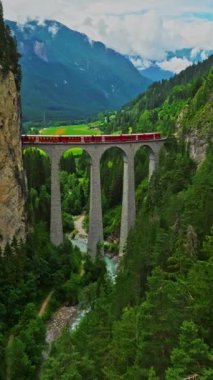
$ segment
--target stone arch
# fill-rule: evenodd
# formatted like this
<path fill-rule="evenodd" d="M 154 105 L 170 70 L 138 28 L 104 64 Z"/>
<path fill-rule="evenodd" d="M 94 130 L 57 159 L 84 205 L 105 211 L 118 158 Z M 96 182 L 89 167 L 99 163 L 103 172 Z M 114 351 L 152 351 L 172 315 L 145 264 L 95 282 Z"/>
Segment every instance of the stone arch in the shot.
<path fill-rule="evenodd" d="M 37 219 L 38 214 L 43 222 L 44 220 L 49 230 L 50 224 L 50 191 L 51 169 L 51 161 L 48 152 L 42 147 L 25 145 L 23 148 L 23 160 L 26 178 L 27 178 L 27 191 L 29 195 L 28 202 L 33 208 L 29 207 L 29 222 L 33 224 Z"/>
<path fill-rule="evenodd" d="M 126 155 L 124 151 L 120 147 L 116 145 L 104 147 L 101 157 L 100 161 L 101 179 L 102 197 L 103 219 L 103 223 L 106 227 L 105 223 L 105 219 L 106 211 L 112 210 L 114 216 L 116 216 L 117 223 L 116 224 L 116 230 L 114 227 L 114 232 L 119 241 L 120 238 L 120 233 L 117 227 L 121 224 L 121 215 L 119 215 L 120 210 L 120 206 L 122 202 L 123 192 L 123 180 L 124 174 L 123 172 L 124 162 L 126 159 Z M 105 238 L 110 236 L 106 234 Z"/>
<path fill-rule="evenodd" d="M 128 153 L 127 154 L 127 150 L 124 145 L 120 144 L 111 144 L 107 145 L 105 144 L 102 146 L 100 159 L 102 159 L 102 158 L 104 154 L 105 153 L 109 150 L 115 148 L 119 149 L 122 152 L 124 160 L 126 158 Z"/>
<path fill-rule="evenodd" d="M 60 172 L 64 171 L 63 175 L 60 173 L 61 187 L 65 190 L 61 193 L 62 215 L 63 233 L 69 233 L 73 232 L 73 222 L 75 225 L 75 218 L 84 212 L 89 210 L 89 199 L 90 173 L 89 171 L 91 163 L 91 156 L 85 147 L 80 147 L 81 151 L 79 153 L 74 151 L 76 148 L 79 149 L 79 147 L 71 145 L 66 145 L 61 152 L 59 163 L 59 170 Z M 86 234 L 84 238 L 86 241 Z"/>
<path fill-rule="evenodd" d="M 122 156 L 123 163 L 122 174 L 122 193 L 121 197 L 122 201 L 121 222 L 120 229 L 120 237 L 119 252 L 122 254 L 126 243 L 128 233 L 130 229 L 133 225 L 135 221 L 135 198 L 134 185 L 135 187 L 134 180 L 134 159 L 133 144 L 108 144 L 110 145 L 105 145 L 101 157 L 108 151 L 114 148 L 119 150 Z"/>
<path fill-rule="evenodd" d="M 80 145 L 75 145 L 69 144 L 71 145 L 62 146 L 61 149 L 61 156 L 63 156 L 67 151 L 71 151 L 72 149 L 79 148 L 86 152 L 89 156 L 91 160 L 92 156 L 92 151 L 90 150 L 90 146 L 79 144 Z"/>
<path fill-rule="evenodd" d="M 136 154 L 138 150 L 142 147 L 145 147 L 143 148 L 147 149 L 148 152 L 154 154 L 154 150 L 152 144 L 152 143 L 145 142 L 147 143 L 141 142 L 143 143 L 139 143 L 135 144 L 134 154 Z"/>
<path fill-rule="evenodd" d="M 25 145 L 22 147 L 23 157 L 23 161 L 25 161 L 24 159 L 25 153 L 29 152 L 27 151 L 35 152 L 39 152 L 41 156 L 44 155 L 47 159 L 49 163 L 50 167 L 50 173 L 51 171 L 51 158 L 49 152 L 46 148 L 45 146 L 37 146 L 29 145 Z"/>
<path fill-rule="evenodd" d="M 156 169 L 157 169 L 159 160 L 159 154 L 162 147 L 164 143 L 164 141 L 154 141 L 152 142 L 144 142 L 137 144 L 136 144 L 135 148 L 134 155 L 136 155 L 138 151 L 139 151 L 141 147 L 145 147 L 147 149 L 149 156 L 149 180 Z"/>
<path fill-rule="evenodd" d="M 134 156 L 134 162 L 135 182 L 135 189 L 138 187 L 142 180 L 143 181 L 149 174 L 149 167 L 150 157 L 152 154 L 152 152 L 150 148 L 146 146 L 142 145 L 141 145 L 135 149 Z"/>
<path fill-rule="evenodd" d="M 27 144 L 22 146 L 22 151 L 23 153 L 28 150 L 31 149 L 43 151 L 48 157 L 50 160 L 50 157 L 49 152 L 47 147 L 43 145 L 44 146 L 40 146 Z"/>

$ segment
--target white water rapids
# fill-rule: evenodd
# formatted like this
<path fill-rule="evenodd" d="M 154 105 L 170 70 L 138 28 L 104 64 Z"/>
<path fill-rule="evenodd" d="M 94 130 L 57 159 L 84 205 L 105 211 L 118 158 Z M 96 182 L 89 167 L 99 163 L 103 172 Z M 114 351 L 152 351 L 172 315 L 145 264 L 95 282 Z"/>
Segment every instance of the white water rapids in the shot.
<path fill-rule="evenodd" d="M 84 216 L 85 215 L 81 215 L 77 217 L 75 217 L 74 222 L 75 229 L 77 233 L 73 239 L 70 239 L 73 245 L 78 247 L 81 251 L 81 252 L 86 253 L 87 251 L 87 234 L 83 226 Z M 115 281 L 118 264 L 118 262 L 114 261 L 116 260 L 107 255 L 108 254 L 104 255 L 104 259 L 106 266 L 107 271 L 112 280 Z M 82 319 L 89 311 L 89 309 L 87 310 L 82 310 L 78 309 L 77 315 L 75 319 L 71 322 L 70 328 L 72 331 L 76 329 Z"/>

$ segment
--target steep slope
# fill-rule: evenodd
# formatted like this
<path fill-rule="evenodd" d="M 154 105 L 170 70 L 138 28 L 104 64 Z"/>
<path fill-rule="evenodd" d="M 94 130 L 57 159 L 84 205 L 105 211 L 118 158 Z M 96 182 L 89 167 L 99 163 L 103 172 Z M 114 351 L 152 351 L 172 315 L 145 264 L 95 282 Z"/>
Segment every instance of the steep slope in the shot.
<path fill-rule="evenodd" d="M 161 131 L 166 135 L 176 134 L 179 138 L 187 132 L 187 136 L 189 143 L 193 140 L 195 144 L 203 145 L 203 139 L 207 140 L 212 131 L 213 112 L 212 103 L 212 74 L 213 56 L 210 56 L 206 61 L 190 67 L 185 70 L 173 78 L 151 85 L 147 91 L 141 95 L 119 112 L 109 125 L 109 131 L 119 130 L 120 128 L 125 132 L 130 128 L 134 131 L 143 132 L 155 130 Z M 196 153 L 193 154 L 193 146 L 189 149 L 192 154 L 192 158 L 196 160 Z M 199 154 L 204 158 L 204 154 L 201 151 Z"/>
<path fill-rule="evenodd" d="M 184 72 L 173 80 L 153 87 L 119 114 L 115 120 L 114 127 L 131 126 L 135 130 L 148 130 L 156 127 L 165 134 L 170 135 L 165 148 L 161 153 L 159 168 L 149 183 L 145 174 L 137 192 L 139 206 L 136 224 L 129 236 L 125 254 L 122 259 L 116 285 L 109 284 L 108 280 L 88 292 L 87 306 L 92 308 L 74 334 L 67 332 L 55 345 L 43 368 L 41 380 L 54 380 L 55 373 L 59 377 L 96 379 L 107 380 L 115 379 L 154 380 L 170 380 L 198 378 L 202 380 L 211 380 L 213 376 L 212 365 L 212 291 L 213 262 L 212 258 L 213 242 L 212 230 L 213 220 L 212 210 L 213 162 L 211 135 L 212 125 L 212 107 L 211 103 L 213 91 L 211 65 L 209 61 Z M 199 160 L 197 155 L 197 166 L 187 147 L 188 139 L 192 132 L 202 139 L 207 149 Z M 146 111 L 149 117 L 143 116 Z"/>
<path fill-rule="evenodd" d="M 0 247 L 4 247 L 6 243 L 11 241 L 14 236 L 18 239 L 25 237 L 25 180 L 23 168 L 21 147 L 20 140 L 20 98 L 18 90 L 20 75 L 20 69 L 17 61 L 18 55 L 12 38 L 5 26 L 3 21 L 2 6 L 0 2 L 0 40 L 3 45 L 0 54 L 0 144 Z"/>
<path fill-rule="evenodd" d="M 14 22 L 7 21 L 17 39 L 20 52 L 22 56 L 21 62 L 23 73 L 22 95 L 23 103 L 23 114 L 25 119 L 42 119 L 45 111 L 47 119 L 64 119 L 69 118 L 80 119 L 102 111 L 119 108 L 144 90 L 152 81 L 142 78 L 136 69 L 128 59 L 116 52 L 105 47 L 102 43 L 90 41 L 86 36 L 74 31 L 55 21 L 46 21 L 42 25 L 32 21 L 20 26 Z"/>

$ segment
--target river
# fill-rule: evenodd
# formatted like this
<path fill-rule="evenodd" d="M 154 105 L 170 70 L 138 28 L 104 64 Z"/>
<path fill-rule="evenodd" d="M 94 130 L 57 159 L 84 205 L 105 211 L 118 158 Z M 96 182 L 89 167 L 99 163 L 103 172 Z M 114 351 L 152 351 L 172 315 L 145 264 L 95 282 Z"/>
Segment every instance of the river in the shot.
<path fill-rule="evenodd" d="M 58 338 L 61 334 L 64 328 L 67 327 L 72 331 L 76 329 L 82 319 L 89 311 L 89 309 L 82 310 L 77 306 L 63 306 L 57 310 L 47 324 L 46 339 L 49 349 L 44 353 L 44 357 L 47 357 L 52 342 Z M 83 226 L 84 219 L 84 215 L 81 215 L 74 218 L 74 223 L 76 234 L 74 238 L 68 235 L 69 238 L 74 246 L 77 246 L 83 253 L 87 253 L 87 234 Z M 104 254 L 104 260 L 106 264 L 107 271 L 113 282 L 115 282 L 118 263 L 116 257 L 112 257 L 108 254 Z"/>
<path fill-rule="evenodd" d="M 85 215 L 82 215 L 74 217 L 74 225 L 76 233 L 75 237 L 70 239 L 73 245 L 78 247 L 81 251 L 81 252 L 86 253 L 87 251 L 87 240 L 88 236 L 86 231 L 85 230 L 83 224 Z M 106 264 L 107 271 L 109 275 L 113 280 L 114 281 L 116 277 L 117 267 L 118 267 L 118 263 L 115 257 L 112 257 L 112 255 L 106 254 L 104 256 L 104 260 Z"/>
<path fill-rule="evenodd" d="M 73 239 L 71 239 L 71 241 L 73 245 L 78 247 L 81 251 L 81 252 L 86 253 L 87 251 L 87 238 L 88 236 L 83 226 L 84 219 L 84 215 L 81 215 L 74 218 L 74 223 L 75 229 L 77 233 Z M 118 261 L 113 257 L 110 256 L 112 255 L 105 254 L 104 259 L 106 266 L 107 271 L 113 282 L 115 282 L 118 265 Z M 88 310 L 82 310 L 78 309 L 76 318 L 71 321 L 70 327 L 71 331 L 75 330 L 84 316 L 89 312 L 89 308 Z"/>

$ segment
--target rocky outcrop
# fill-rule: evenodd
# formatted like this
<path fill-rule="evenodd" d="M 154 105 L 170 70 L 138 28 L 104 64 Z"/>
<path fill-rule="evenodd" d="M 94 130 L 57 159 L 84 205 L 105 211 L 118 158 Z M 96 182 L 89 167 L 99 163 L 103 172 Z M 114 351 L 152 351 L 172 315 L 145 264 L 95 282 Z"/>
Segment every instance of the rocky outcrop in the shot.
<path fill-rule="evenodd" d="M 198 168 L 206 158 L 207 148 L 209 143 L 212 139 L 211 136 L 212 134 L 210 128 L 211 127 L 207 128 L 203 127 L 201 122 L 196 125 L 190 125 L 185 128 L 184 127 L 187 123 L 185 120 L 187 116 L 188 106 L 186 106 L 180 113 L 177 120 L 176 127 L 176 134 L 177 138 L 184 138 L 186 145 L 186 147 L 189 153 L 190 158 L 195 162 Z M 206 113 L 209 117 L 210 121 L 210 115 L 207 111 Z"/>
<path fill-rule="evenodd" d="M 46 337 L 46 341 L 49 345 L 51 343 L 60 337 L 64 328 L 72 325 L 77 316 L 77 312 L 78 310 L 77 306 L 63 306 L 55 312 L 50 321 L 48 322 L 47 327 Z"/>
<path fill-rule="evenodd" d="M 185 140 L 189 153 L 190 157 L 195 161 L 198 167 L 200 166 L 205 159 L 206 157 L 206 153 L 208 145 L 208 140 L 203 138 L 196 133 L 197 132 L 193 132 L 188 135 L 187 135 Z"/>
<path fill-rule="evenodd" d="M 14 75 L 10 72 L 4 80 L 0 75 L 0 247 L 4 248 L 5 244 L 10 241 L 15 237 L 18 239 L 24 239 L 25 235 L 25 209 L 26 185 L 23 167 L 21 146 L 20 139 L 20 115 L 19 96 L 16 87 Z"/>

